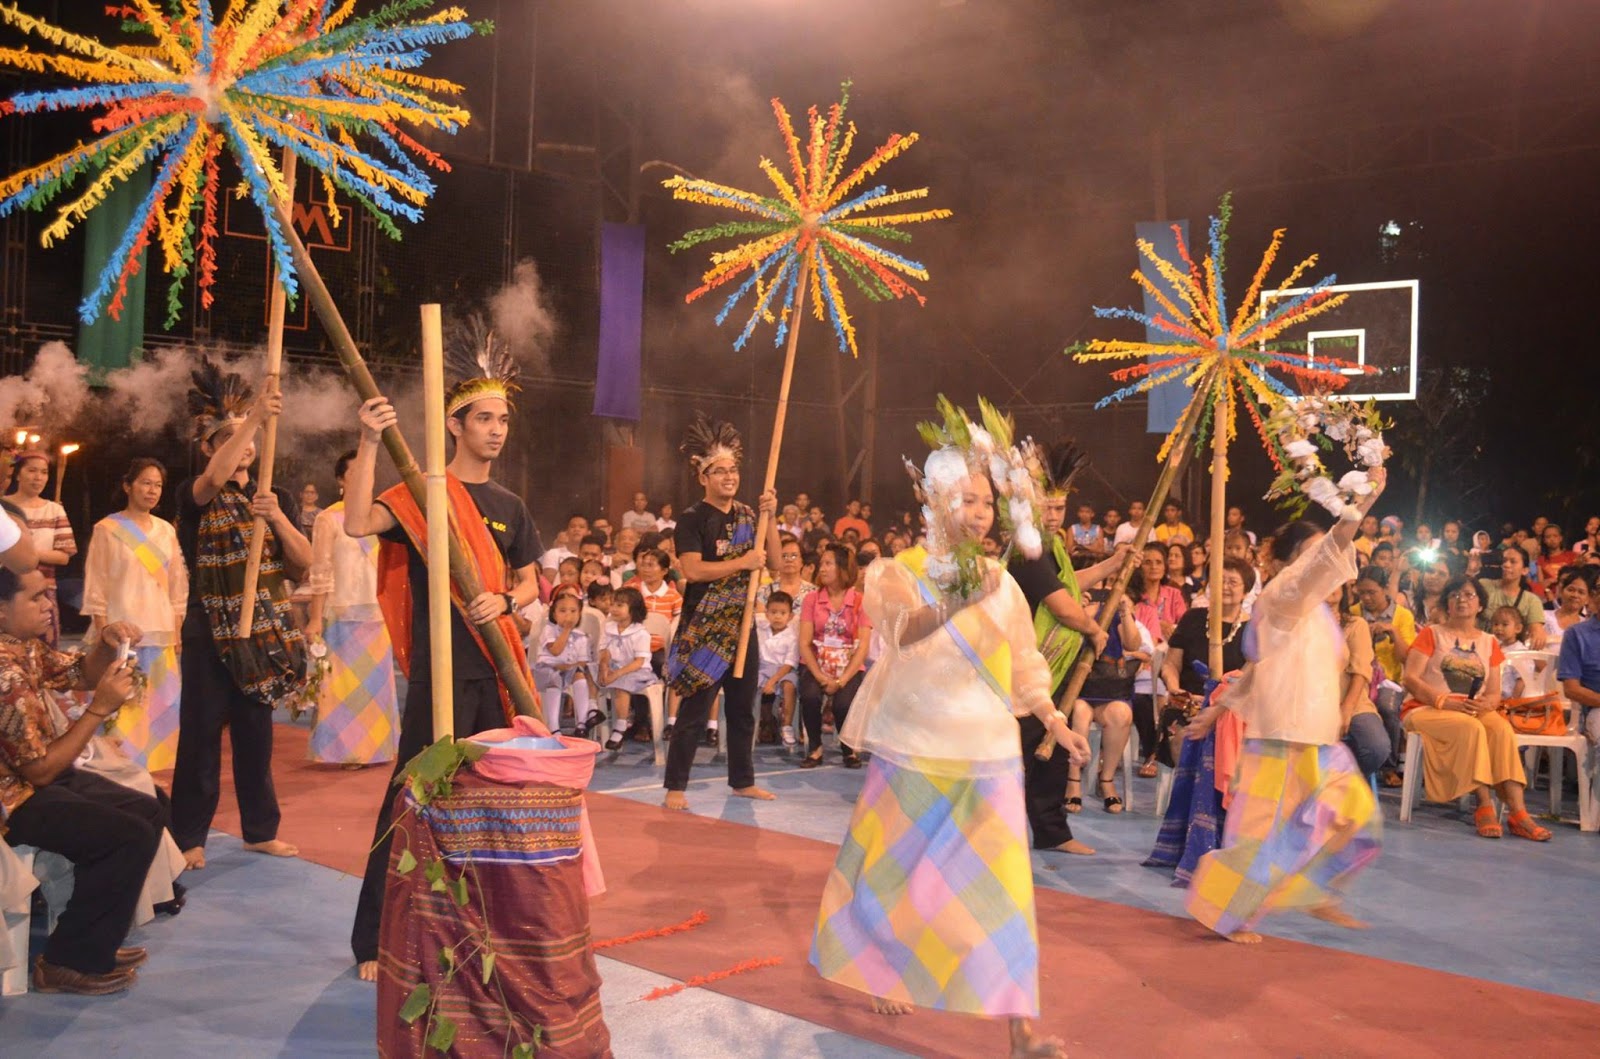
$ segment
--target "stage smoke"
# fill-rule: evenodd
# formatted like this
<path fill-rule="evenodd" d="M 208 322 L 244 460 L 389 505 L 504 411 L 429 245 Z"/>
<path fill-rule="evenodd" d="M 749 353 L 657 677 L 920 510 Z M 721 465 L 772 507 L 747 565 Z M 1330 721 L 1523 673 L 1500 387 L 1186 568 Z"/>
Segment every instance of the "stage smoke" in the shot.
<path fill-rule="evenodd" d="M 525 259 L 516 264 L 512 282 L 490 297 L 488 304 L 495 331 L 508 345 L 525 373 L 536 378 L 548 378 L 551 373 L 549 347 L 557 329 L 557 323 L 545 300 L 537 267 L 531 259 Z"/>
<path fill-rule="evenodd" d="M 27 374 L 0 379 L 0 426 L 8 430 L 21 426 L 36 427 L 47 433 L 65 428 L 73 421 L 89 399 L 89 390 L 85 379 L 87 367 L 78 362 L 67 344 L 55 340 L 42 346 Z"/>

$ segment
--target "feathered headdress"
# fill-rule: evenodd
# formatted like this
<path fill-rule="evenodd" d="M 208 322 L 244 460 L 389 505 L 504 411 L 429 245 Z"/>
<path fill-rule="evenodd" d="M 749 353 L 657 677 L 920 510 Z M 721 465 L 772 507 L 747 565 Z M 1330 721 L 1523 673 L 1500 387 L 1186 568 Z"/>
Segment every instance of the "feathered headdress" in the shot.
<path fill-rule="evenodd" d="M 694 419 L 687 429 L 680 447 L 680 452 L 688 458 L 698 475 L 720 459 L 731 458 L 736 465 L 742 463 L 743 453 L 742 438 L 732 423 L 722 420 L 711 422 L 703 412 L 697 411 Z"/>
<path fill-rule="evenodd" d="M 252 397 L 252 390 L 238 372 L 224 372 L 210 357 L 202 356 L 198 367 L 190 373 L 193 385 L 188 397 L 189 414 L 195 419 L 194 436 L 195 441 L 207 441 L 226 425 L 244 418 Z"/>
<path fill-rule="evenodd" d="M 1069 438 L 1047 448 L 1043 453 L 1042 470 L 1042 486 L 1046 496 L 1063 497 L 1069 495 L 1072 483 L 1078 474 L 1087 467 L 1089 460 L 1087 453 L 1078 448 L 1074 439 Z"/>
<path fill-rule="evenodd" d="M 1030 437 L 1014 442 L 1014 422 L 984 398 L 979 399 L 981 426 L 941 394 L 936 405 L 943 421 L 918 423 L 919 434 L 934 450 L 920 469 L 907 458 L 905 463 L 919 501 L 923 504 L 929 574 L 945 590 L 966 598 L 983 583 L 982 544 L 968 533 L 959 518 L 963 502 L 961 483 L 972 475 L 984 475 L 991 481 L 995 493 L 998 521 L 1011 534 L 1007 554 L 1014 547 L 1031 559 L 1042 554 L 1041 520 L 1044 470 L 1038 449 Z"/>
<path fill-rule="evenodd" d="M 446 355 L 448 367 L 460 379 L 446 395 L 445 416 L 449 416 L 476 401 L 487 398 L 500 398 L 513 408 L 512 395 L 519 392 L 520 368 L 508 345 L 481 314 L 475 312 L 464 321 L 451 323 L 446 335 Z"/>

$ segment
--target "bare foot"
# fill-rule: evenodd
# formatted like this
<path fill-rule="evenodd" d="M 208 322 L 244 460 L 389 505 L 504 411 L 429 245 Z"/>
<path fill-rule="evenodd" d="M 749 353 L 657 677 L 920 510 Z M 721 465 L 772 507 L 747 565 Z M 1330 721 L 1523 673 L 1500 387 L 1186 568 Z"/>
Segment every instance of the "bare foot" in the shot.
<path fill-rule="evenodd" d="M 195 847 L 182 852 L 187 870 L 201 870 L 205 868 L 206 864 L 205 852 L 203 847 Z"/>
<path fill-rule="evenodd" d="M 1067 1053 L 1064 1044 L 1059 1038 L 1038 1036 L 1034 1033 L 1030 1020 L 1013 1017 L 1010 1024 L 1010 1059 L 1065 1059 Z"/>
<path fill-rule="evenodd" d="M 281 840 L 276 839 L 257 843 L 245 843 L 243 848 L 248 851 L 260 853 L 271 856 L 288 858 L 297 857 L 299 853 L 298 847 Z"/>
<path fill-rule="evenodd" d="M 776 795 L 765 789 L 753 785 L 749 787 L 732 789 L 732 794 L 739 797 L 761 800 L 776 800 Z"/>
<path fill-rule="evenodd" d="M 689 808 L 685 791 L 668 791 L 664 798 L 663 807 L 669 810 L 682 811 L 688 811 Z"/>
<path fill-rule="evenodd" d="M 1228 935 L 1221 935 L 1228 941 L 1237 944 L 1243 944 L 1247 945 L 1258 944 L 1263 941 L 1263 936 L 1258 933 L 1249 931 L 1237 931 Z"/>
<path fill-rule="evenodd" d="M 1314 917 L 1347 929 L 1362 930 L 1369 928 L 1369 923 L 1358 919 L 1346 913 L 1338 902 L 1330 902 L 1307 910 L 1308 914 Z"/>
<path fill-rule="evenodd" d="M 1090 856 L 1096 853 L 1095 849 L 1076 839 L 1072 839 L 1052 848 L 1057 851 L 1084 856 Z"/>
<path fill-rule="evenodd" d="M 912 1012 L 913 1006 L 907 1003 L 887 999 L 874 996 L 872 1000 L 872 1006 L 875 1013 L 886 1015 L 904 1015 Z"/>
<path fill-rule="evenodd" d="M 378 974 L 378 960 L 358 962 L 357 971 L 359 980 L 369 982 L 375 982 Z"/>

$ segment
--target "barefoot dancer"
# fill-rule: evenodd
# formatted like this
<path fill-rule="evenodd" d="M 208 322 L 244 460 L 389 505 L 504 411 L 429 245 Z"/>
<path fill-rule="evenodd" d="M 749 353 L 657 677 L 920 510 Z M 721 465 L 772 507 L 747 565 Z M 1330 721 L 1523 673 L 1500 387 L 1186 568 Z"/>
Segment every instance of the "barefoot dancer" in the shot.
<path fill-rule="evenodd" d="M 692 764 L 719 688 L 726 695 L 728 780 L 736 796 L 767 800 L 775 796 L 755 784 L 753 754 L 755 697 L 760 655 L 752 622 L 744 676 L 732 675 L 750 573 L 768 565 L 775 576 L 780 549 L 775 515 L 776 495 L 770 492 L 760 496 L 760 508 L 770 516 L 766 542 L 756 542 L 757 513 L 735 498 L 739 485 L 743 443 L 735 428 L 727 422 L 711 423 L 700 413 L 680 448 L 692 463 L 704 492 L 703 499 L 680 513 L 673 538 L 685 577 L 682 618 L 667 659 L 668 687 L 681 696 L 665 768 L 665 808 L 687 810 L 685 792 Z"/>
<path fill-rule="evenodd" d="M 1080 572 L 1073 572 L 1062 533 L 1071 480 L 1088 461 L 1071 443 L 1052 447 L 1044 465 L 1045 483 L 1042 509 L 1043 551 L 1037 558 L 1015 555 L 1009 566 L 1034 616 L 1034 629 L 1038 647 L 1051 671 L 1051 701 L 1057 701 L 1086 636 L 1097 655 L 1105 651 L 1108 636 L 1081 603 L 1082 587 L 1093 587 L 1118 571 L 1127 549 L 1119 548 L 1112 556 Z M 1019 716 L 1027 814 L 1034 848 L 1091 856 L 1096 850 L 1073 837 L 1063 802 L 1069 777 L 1069 755 L 1060 752 L 1041 762 L 1033 753 L 1046 737 L 1046 725 L 1031 713 Z M 1101 772 L 1117 762 L 1115 755 L 1102 755 Z"/>
<path fill-rule="evenodd" d="M 1196 920 L 1232 941 L 1251 943 L 1261 940 L 1250 928 L 1266 913 L 1297 909 L 1345 926 L 1362 926 L 1340 909 L 1341 893 L 1356 874 L 1378 856 L 1382 822 L 1370 786 L 1341 740 L 1340 675 L 1344 667 L 1344 637 L 1325 600 L 1332 591 L 1356 576 L 1355 532 L 1362 518 L 1383 491 L 1384 473 L 1380 467 L 1370 473 L 1375 490 L 1349 505 L 1328 534 L 1305 520 L 1290 523 L 1273 535 L 1267 567 L 1274 573 L 1257 600 L 1246 635 L 1248 664 L 1239 679 L 1187 727 L 1186 736 L 1199 740 L 1212 730 L 1223 708 L 1237 714 L 1247 728 L 1221 848 L 1205 855 L 1193 872 L 1187 909 Z"/>
<path fill-rule="evenodd" d="M 840 736 L 845 743 L 871 752 L 865 784 L 823 896 L 810 960 L 823 977 L 872 995 L 878 1012 L 897 1015 L 918 1006 L 1010 1019 L 1010 1054 L 1015 1057 L 1063 1056 L 1061 1042 L 1036 1036 L 1030 1021 L 1039 1014 L 1037 936 L 1017 714 L 1029 713 L 1060 741 L 1061 756 L 1087 761 L 1088 743 L 1070 728 L 1050 697 L 1051 671 L 1036 647 L 1031 610 L 1013 578 L 979 550 L 996 517 L 989 456 L 975 449 L 946 444 L 931 455 L 919 483 L 928 543 L 871 565 L 866 580 L 866 610 L 884 640 L 884 650 L 865 682 Z M 1006 500 L 1019 538 L 1038 530 L 1021 504 Z M 978 431 L 958 410 L 948 409 L 946 439 Z M 1012 449 L 1012 472 L 1027 475 L 1023 458 Z"/>
<path fill-rule="evenodd" d="M 475 600 L 463 601 L 452 593 L 451 646 L 454 675 L 454 728 L 457 739 L 507 725 L 511 705 L 476 627 L 499 621 L 513 644 L 519 637 L 510 617 L 538 597 L 538 559 L 543 550 L 534 523 L 522 499 L 489 478 L 509 434 L 516 365 L 490 332 L 470 327 L 451 336 L 452 366 L 471 374 L 446 394 L 446 427 L 455 447 L 447 473 L 452 521 L 465 543 L 466 560 L 475 567 L 484 590 Z M 425 518 L 403 483 L 372 500 L 376 455 L 383 431 L 397 422 L 397 414 L 385 397 L 365 401 L 360 410 L 361 435 L 345 479 L 344 532 L 354 537 L 377 536 L 383 538 L 378 590 L 398 664 L 409 679 L 394 770 L 380 809 L 352 929 L 351 943 L 361 980 L 376 981 L 380 929 L 391 842 L 390 817 L 396 787 L 409 760 L 434 742 L 427 584 Z"/>
<path fill-rule="evenodd" d="M 258 491 L 251 474 L 259 427 L 282 408 L 282 397 L 273 384 L 251 403 L 249 389 L 237 373 L 223 373 L 207 358 L 193 376 L 189 410 L 196 418 L 196 437 L 207 462 L 201 474 L 182 483 L 177 490 L 178 540 L 189 571 L 189 600 L 182 629 L 180 720 L 172 794 L 172 831 L 191 869 L 205 867 L 204 848 L 219 798 L 222 727 L 229 727 L 235 785 L 245 849 L 275 856 L 296 856 L 298 848 L 277 838 L 280 815 L 271 774 L 274 703 L 299 690 L 305 677 L 304 637 L 292 621 L 285 576 L 300 580 L 311 561 L 311 546 L 297 527 L 298 507 L 287 490 Z M 256 516 L 267 521 L 252 627 L 244 637 L 238 636 L 249 535 Z"/>

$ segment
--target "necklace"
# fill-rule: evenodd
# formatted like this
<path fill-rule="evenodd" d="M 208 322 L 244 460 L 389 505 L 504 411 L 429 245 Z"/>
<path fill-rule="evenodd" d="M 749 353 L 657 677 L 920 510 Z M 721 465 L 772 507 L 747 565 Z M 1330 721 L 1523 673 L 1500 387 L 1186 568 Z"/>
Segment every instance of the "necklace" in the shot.
<path fill-rule="evenodd" d="M 1223 622 L 1226 624 L 1231 624 L 1232 628 L 1228 635 L 1223 639 L 1222 644 L 1224 647 L 1231 643 L 1238 633 L 1247 623 L 1241 619 L 1237 619 L 1231 623 Z"/>

